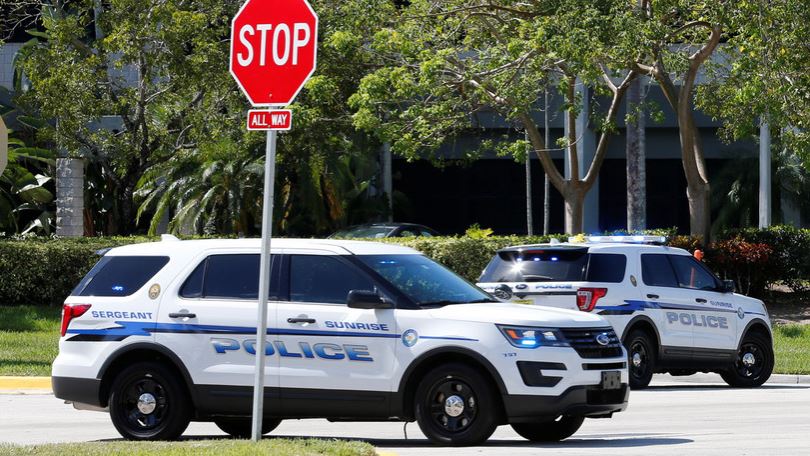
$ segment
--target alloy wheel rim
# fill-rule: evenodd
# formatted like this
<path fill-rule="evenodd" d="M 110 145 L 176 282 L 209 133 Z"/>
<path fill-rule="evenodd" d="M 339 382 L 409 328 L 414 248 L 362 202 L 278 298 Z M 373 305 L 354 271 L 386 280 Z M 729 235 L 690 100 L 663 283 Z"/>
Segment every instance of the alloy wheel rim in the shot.
<path fill-rule="evenodd" d="M 648 356 L 645 344 L 640 341 L 636 341 L 631 345 L 630 354 L 630 371 L 634 378 L 640 379 L 646 376 L 648 368 Z"/>
<path fill-rule="evenodd" d="M 148 431 L 159 427 L 166 419 L 168 408 L 168 399 L 165 387 L 151 377 L 142 377 L 131 382 L 125 389 L 120 399 L 121 411 L 130 427 L 138 431 Z"/>
<path fill-rule="evenodd" d="M 436 383 L 430 390 L 428 396 L 428 410 L 433 422 L 444 431 L 452 433 L 459 433 L 469 428 L 474 421 L 478 413 L 478 405 L 475 393 L 467 383 L 457 379 L 447 378 Z"/>
<path fill-rule="evenodd" d="M 764 367 L 764 352 L 760 346 L 755 343 L 749 342 L 742 345 L 738 353 L 737 359 L 735 363 L 735 367 L 739 375 L 746 378 L 758 378 L 761 374 Z"/>

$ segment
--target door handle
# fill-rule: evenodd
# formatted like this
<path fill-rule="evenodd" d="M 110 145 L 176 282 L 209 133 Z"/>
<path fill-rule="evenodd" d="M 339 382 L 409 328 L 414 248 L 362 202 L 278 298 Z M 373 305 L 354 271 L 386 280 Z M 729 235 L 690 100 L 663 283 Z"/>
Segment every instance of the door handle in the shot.
<path fill-rule="evenodd" d="M 317 321 L 313 318 L 312 318 L 290 317 L 292 318 L 287 318 L 287 322 L 290 323 L 314 323 Z"/>
<path fill-rule="evenodd" d="M 659 299 L 659 295 L 653 294 L 646 294 L 647 298 L 652 299 Z"/>
<path fill-rule="evenodd" d="M 196 318 L 196 314 L 194 313 L 169 313 L 168 317 L 173 318 Z"/>
<path fill-rule="evenodd" d="M 702 298 L 696 298 L 695 301 L 699 303 L 706 303 L 707 301 L 706 299 Z"/>

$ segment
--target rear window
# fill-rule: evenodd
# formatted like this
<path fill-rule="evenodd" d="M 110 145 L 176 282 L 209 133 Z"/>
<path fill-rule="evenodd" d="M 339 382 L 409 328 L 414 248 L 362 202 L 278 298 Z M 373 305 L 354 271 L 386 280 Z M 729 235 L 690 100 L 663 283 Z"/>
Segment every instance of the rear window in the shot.
<path fill-rule="evenodd" d="M 499 252 L 487 266 L 479 280 L 483 282 L 560 282 L 582 281 L 620 283 L 624 278 L 626 266 L 626 256 L 621 254 L 589 254 L 586 249 L 558 249 L 507 251 Z"/>
<path fill-rule="evenodd" d="M 119 297 L 132 295 L 161 270 L 169 262 L 169 257 L 161 256 L 105 256 L 96 264 L 71 293 L 74 296 L 94 296 Z"/>

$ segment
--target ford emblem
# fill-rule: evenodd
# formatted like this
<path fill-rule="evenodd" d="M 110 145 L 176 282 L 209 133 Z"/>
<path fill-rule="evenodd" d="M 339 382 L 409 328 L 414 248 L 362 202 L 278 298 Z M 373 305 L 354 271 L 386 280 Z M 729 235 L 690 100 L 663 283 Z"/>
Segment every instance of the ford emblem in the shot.
<path fill-rule="evenodd" d="M 610 342 L 610 338 L 608 334 L 606 333 L 602 333 L 598 335 L 597 335 L 595 339 L 598 344 L 604 346 L 608 345 Z"/>

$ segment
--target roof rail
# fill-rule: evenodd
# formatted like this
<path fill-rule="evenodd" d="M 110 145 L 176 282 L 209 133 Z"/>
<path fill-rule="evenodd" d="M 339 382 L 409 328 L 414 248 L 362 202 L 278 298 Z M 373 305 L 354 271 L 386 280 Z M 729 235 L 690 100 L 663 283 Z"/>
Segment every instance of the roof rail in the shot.
<path fill-rule="evenodd" d="M 180 241 L 180 239 L 175 236 L 171 234 L 161 234 L 161 242 L 171 242 Z"/>

